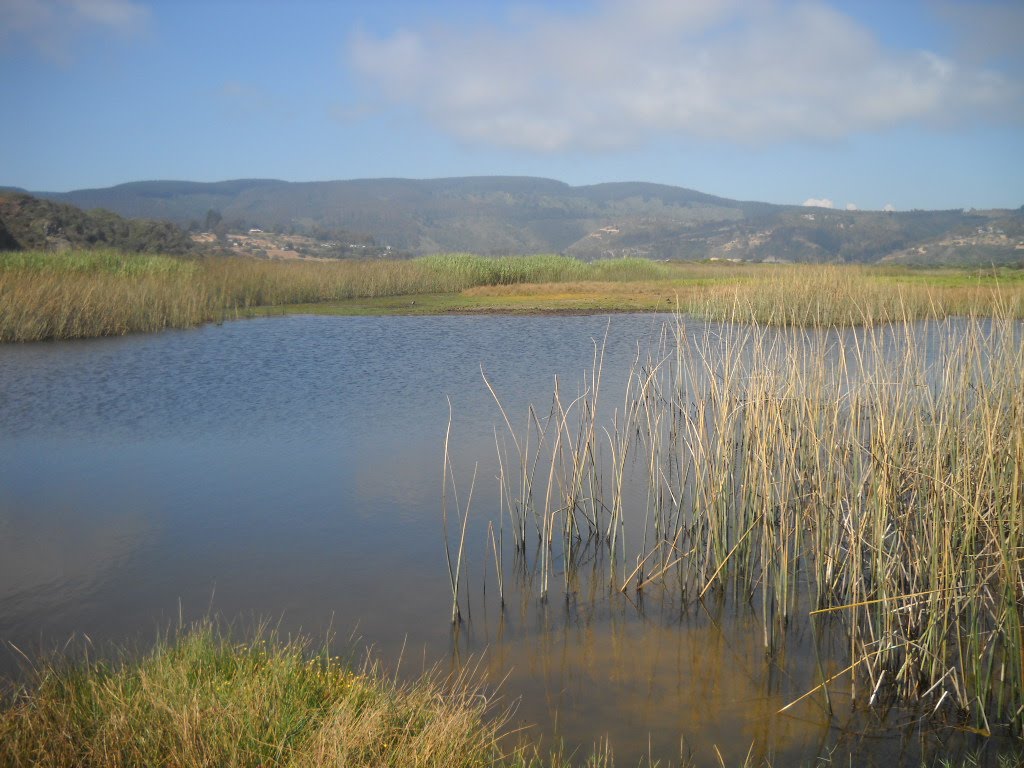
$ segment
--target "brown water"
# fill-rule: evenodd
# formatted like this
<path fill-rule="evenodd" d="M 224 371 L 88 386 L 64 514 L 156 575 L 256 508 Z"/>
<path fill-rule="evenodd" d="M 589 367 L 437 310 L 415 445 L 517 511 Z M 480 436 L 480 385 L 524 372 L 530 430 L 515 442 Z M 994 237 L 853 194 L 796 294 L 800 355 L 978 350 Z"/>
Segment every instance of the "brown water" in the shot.
<path fill-rule="evenodd" d="M 854 755 L 856 764 L 891 764 L 923 754 L 955 756 L 980 747 L 988 757 L 1004 745 L 977 741 L 965 733 L 915 728 L 913 712 L 852 713 L 840 685 L 833 692 L 834 717 L 816 696 L 780 716 L 777 710 L 816 684 L 815 645 L 828 674 L 842 669 L 842 649 L 831 647 L 827 625 L 815 643 L 806 624 L 792 627 L 781 652 L 766 657 L 756 606 L 718 594 L 697 605 L 653 588 L 638 597 L 609 593 L 599 549 L 578 567 L 568 599 L 560 588 L 541 602 L 527 566 L 517 572 L 507 551 L 506 608 L 498 606 L 492 562 L 486 559 L 486 520 L 497 516 L 495 429 L 501 417 L 479 374 L 482 365 L 513 418 L 526 414 L 527 403 L 548 404 L 556 374 L 571 390 L 593 363 L 594 345 L 609 328 L 607 317 L 336 318 L 298 317 L 247 321 L 152 336 L 0 347 L 0 639 L 29 651 L 53 647 L 76 633 L 98 643 L 146 643 L 162 628 L 212 612 L 231 619 L 271 618 L 287 631 L 357 636 L 410 676 L 429 664 L 481 663 L 534 734 L 585 750 L 607 737 L 621 766 L 647 755 L 674 760 L 691 749 L 699 764 L 716 764 L 715 746 L 730 765 L 747 755 L 772 756 L 776 765 Z M 461 483 L 479 467 L 473 517 L 467 533 L 468 619 L 453 632 L 440 521 L 442 449 L 448 415 L 447 395 L 454 405 L 452 460 Z M 664 318 L 625 315 L 612 318 L 605 355 L 603 387 L 616 399 L 638 346 L 656 339 Z M 0 660 L 4 674 L 16 675 L 14 656 L 6 647 Z"/>

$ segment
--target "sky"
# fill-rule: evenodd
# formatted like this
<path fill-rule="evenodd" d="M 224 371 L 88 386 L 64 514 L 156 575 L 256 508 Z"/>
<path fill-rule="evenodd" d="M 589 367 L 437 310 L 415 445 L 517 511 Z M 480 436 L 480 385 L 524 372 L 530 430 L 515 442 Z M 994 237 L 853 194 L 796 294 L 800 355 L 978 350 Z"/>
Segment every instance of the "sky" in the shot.
<path fill-rule="evenodd" d="M 483 175 L 541 176 L 579 185 L 613 181 L 644 181 L 675 185 L 735 199 L 867 209 L 1014 208 L 1024 205 L 1024 0 L 965 2 L 946 0 L 567 0 L 551 2 L 247 0 L 0 0 L 0 185 L 39 191 L 65 191 L 153 179 L 209 181 L 256 177 L 301 181 L 387 177 L 420 178 Z"/>

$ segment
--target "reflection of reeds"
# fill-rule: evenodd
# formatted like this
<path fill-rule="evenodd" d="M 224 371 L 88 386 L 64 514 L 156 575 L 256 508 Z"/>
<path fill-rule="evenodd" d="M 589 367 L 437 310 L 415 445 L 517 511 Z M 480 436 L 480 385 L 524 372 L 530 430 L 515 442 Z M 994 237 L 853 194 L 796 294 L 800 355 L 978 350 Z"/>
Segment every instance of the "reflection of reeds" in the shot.
<path fill-rule="evenodd" d="M 1024 674 L 1022 632 L 1024 593 L 1024 347 L 1021 325 L 998 311 L 995 317 L 877 325 L 870 316 L 861 329 L 839 332 L 828 323 L 807 329 L 731 323 L 690 327 L 684 317 L 633 365 L 621 408 L 598 416 L 600 356 L 580 395 L 568 401 L 556 388 L 548 417 L 531 419 L 525 437 L 516 437 L 507 414 L 501 411 L 512 442 L 520 448 L 528 436 L 535 450 L 528 458 L 519 450 L 521 483 L 500 482 L 504 508 L 538 518 L 537 592 L 545 598 L 560 567 L 567 594 L 577 582 L 572 565 L 589 546 L 609 550 L 611 593 L 661 587 L 694 601 L 715 590 L 757 601 L 768 652 L 780 649 L 792 621 L 809 621 L 800 599 L 810 600 L 816 632 L 841 633 L 848 649 L 848 678 L 860 702 L 919 701 L 971 716 L 981 731 L 996 723 L 1024 726 Z M 547 470 L 546 491 L 535 492 L 533 478 L 538 463 Z M 751 309 L 740 300 L 729 317 L 747 320 Z M 516 547 L 525 554 L 525 527 L 516 523 Z M 503 479 L 517 470 L 502 456 Z"/>

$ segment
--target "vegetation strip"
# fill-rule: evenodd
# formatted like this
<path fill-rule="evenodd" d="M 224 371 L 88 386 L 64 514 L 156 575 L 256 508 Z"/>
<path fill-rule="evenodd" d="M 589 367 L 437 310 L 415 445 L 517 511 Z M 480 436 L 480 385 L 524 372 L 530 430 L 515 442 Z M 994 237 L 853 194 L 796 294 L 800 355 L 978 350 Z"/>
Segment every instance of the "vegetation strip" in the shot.
<path fill-rule="evenodd" d="M 297 311 L 348 314 L 475 312 L 548 312 L 681 311 L 703 317 L 780 324 L 883 322 L 911 317 L 1001 313 L 1024 317 L 1024 271 L 1008 269 L 980 272 L 865 267 L 668 263 L 626 258 L 588 263 L 554 255 L 493 258 L 454 253 L 408 260 L 351 260 L 328 262 L 281 262 L 217 258 L 195 259 L 104 251 L 0 253 L 0 342 L 82 338 L 184 328 L 241 317 Z M 742 316 L 732 313 L 738 300 L 744 308 Z"/>

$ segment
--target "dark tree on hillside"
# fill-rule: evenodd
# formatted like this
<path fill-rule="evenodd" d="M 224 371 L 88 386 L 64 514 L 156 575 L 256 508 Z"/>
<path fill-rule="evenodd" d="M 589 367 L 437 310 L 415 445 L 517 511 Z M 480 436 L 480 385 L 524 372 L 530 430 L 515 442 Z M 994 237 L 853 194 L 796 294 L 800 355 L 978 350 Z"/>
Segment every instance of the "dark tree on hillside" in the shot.
<path fill-rule="evenodd" d="M 8 230 L 2 221 L 0 221 L 0 251 L 6 251 L 21 250 L 21 245 L 17 240 Z"/>
<path fill-rule="evenodd" d="M 213 232 L 222 221 L 222 215 L 218 210 L 210 209 L 207 213 L 205 219 L 205 231 L 209 232 Z"/>

